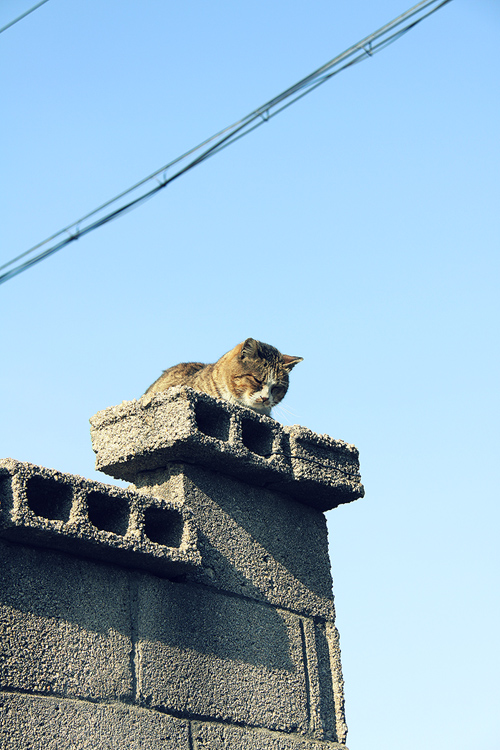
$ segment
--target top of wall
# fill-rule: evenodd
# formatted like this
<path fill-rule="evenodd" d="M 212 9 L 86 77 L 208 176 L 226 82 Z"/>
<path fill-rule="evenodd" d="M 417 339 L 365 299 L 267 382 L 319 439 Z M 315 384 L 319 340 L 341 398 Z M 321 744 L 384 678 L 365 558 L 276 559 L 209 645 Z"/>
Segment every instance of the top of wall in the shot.
<path fill-rule="evenodd" d="M 12 459 L 0 459 L 0 536 L 19 543 L 49 548 L 136 568 L 142 568 L 161 575 L 178 575 L 201 564 L 196 526 L 191 513 L 185 504 L 109 485 Z"/>
<path fill-rule="evenodd" d="M 216 399 L 182 385 L 157 394 L 147 396 L 99 411 L 90 421 L 93 448 L 96 454 L 96 469 L 116 478 L 133 482 L 138 473 L 162 468 L 173 462 L 183 462 L 204 466 L 221 473 L 239 478 L 249 483 L 277 490 L 324 511 L 364 496 L 364 490 L 360 480 L 358 452 L 354 446 L 299 426 L 284 427 L 271 418 L 259 415 L 251 410 Z"/>

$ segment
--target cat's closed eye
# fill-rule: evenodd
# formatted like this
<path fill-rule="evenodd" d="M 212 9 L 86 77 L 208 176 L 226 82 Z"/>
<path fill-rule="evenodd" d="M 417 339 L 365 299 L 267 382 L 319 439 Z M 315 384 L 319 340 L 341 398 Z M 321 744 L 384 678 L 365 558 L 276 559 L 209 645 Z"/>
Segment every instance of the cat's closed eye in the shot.
<path fill-rule="evenodd" d="M 248 374 L 247 377 L 254 383 L 258 385 L 262 385 L 263 381 L 258 379 L 257 377 L 252 374 Z"/>

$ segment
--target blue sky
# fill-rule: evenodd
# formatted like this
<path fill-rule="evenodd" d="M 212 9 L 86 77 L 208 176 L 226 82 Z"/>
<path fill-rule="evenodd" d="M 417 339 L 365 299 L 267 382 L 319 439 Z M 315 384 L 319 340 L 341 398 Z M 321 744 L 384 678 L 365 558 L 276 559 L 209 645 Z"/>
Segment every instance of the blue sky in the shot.
<path fill-rule="evenodd" d="M 328 513 L 334 586 L 341 639 L 350 750 L 498 749 L 499 598 L 498 396 L 500 100 L 498 42 L 500 8 L 494 0 L 454 1 L 375 57 L 345 71 L 247 137 L 180 178 L 147 203 L 0 286 L 3 406 L 0 455 L 108 481 L 95 471 L 87 420 L 98 410 L 141 395 L 164 368 L 184 360 L 212 361 L 250 335 L 305 359 L 292 373 L 290 391 L 277 417 L 358 445 L 366 498 Z M 117 2 L 52 0 L 0 36 L 3 77 L 1 263 L 25 251 L 277 94 L 409 8 L 398 0 L 334 2 Z M 0 4 L 0 27 L 35 3 L 5 0 Z"/>

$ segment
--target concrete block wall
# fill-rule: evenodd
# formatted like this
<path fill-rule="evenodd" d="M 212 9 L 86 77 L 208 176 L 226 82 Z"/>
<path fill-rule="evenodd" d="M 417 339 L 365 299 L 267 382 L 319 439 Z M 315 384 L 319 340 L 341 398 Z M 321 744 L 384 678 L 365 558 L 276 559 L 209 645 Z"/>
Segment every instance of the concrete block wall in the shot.
<path fill-rule="evenodd" d="M 126 490 L 10 460 L 0 462 L 0 737 L 0 747 L 15 750 L 27 748 L 175 748 L 179 750 L 345 750 L 346 732 L 338 634 L 336 629 L 324 509 L 362 496 L 355 448 L 299 427 L 285 428 L 268 418 L 184 388 L 103 410 L 90 421 L 98 468 L 134 483 Z"/>

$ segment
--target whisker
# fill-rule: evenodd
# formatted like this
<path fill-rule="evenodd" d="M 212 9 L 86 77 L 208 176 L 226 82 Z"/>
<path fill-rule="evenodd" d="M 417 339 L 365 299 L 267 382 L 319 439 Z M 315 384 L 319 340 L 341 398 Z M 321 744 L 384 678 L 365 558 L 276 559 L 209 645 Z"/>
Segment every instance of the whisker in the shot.
<path fill-rule="evenodd" d="M 279 404 L 274 407 L 274 412 L 280 417 L 280 421 L 289 425 L 293 419 L 299 419 L 299 415 L 298 415 L 289 408 Z"/>
<path fill-rule="evenodd" d="M 275 408 L 281 409 L 285 412 L 293 416 L 298 418 L 300 416 L 299 415 L 287 406 L 281 405 L 283 404 L 278 404 Z"/>

